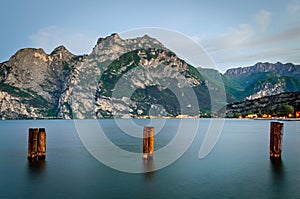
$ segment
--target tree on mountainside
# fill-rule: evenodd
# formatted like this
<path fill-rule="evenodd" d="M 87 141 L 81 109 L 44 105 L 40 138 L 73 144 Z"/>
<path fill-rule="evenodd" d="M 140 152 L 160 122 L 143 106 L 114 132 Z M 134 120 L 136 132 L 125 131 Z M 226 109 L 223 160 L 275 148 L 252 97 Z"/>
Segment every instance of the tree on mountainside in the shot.
<path fill-rule="evenodd" d="M 287 116 L 291 114 L 293 115 L 294 113 L 294 107 L 290 105 L 284 104 L 286 105 L 282 105 L 279 109 L 277 113 L 278 115 L 282 115 Z"/>
<path fill-rule="evenodd" d="M 274 110 L 272 108 L 268 108 L 267 113 L 269 115 L 273 115 L 274 114 Z"/>

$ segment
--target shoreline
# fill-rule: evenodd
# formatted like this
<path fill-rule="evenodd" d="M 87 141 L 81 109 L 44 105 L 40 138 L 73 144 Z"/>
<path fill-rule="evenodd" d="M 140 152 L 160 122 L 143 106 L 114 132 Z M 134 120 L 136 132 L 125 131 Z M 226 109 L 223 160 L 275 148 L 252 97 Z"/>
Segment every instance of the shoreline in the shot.
<path fill-rule="evenodd" d="M 67 121 L 78 120 L 76 121 L 85 120 L 121 120 L 126 120 L 135 119 L 140 120 L 147 119 L 145 120 L 156 119 L 199 119 L 204 119 L 206 120 L 211 119 L 215 119 L 234 120 L 259 120 L 270 121 L 274 120 L 281 121 L 300 121 L 300 118 L 235 118 L 217 117 L 198 117 L 200 118 L 192 117 L 185 117 L 181 118 L 173 117 L 152 117 L 150 118 L 106 118 L 88 119 L 70 119 L 54 118 L 48 119 L 50 118 L 44 119 L 46 118 L 41 118 L 23 119 L 0 119 L 0 121 L 43 121 Z"/>

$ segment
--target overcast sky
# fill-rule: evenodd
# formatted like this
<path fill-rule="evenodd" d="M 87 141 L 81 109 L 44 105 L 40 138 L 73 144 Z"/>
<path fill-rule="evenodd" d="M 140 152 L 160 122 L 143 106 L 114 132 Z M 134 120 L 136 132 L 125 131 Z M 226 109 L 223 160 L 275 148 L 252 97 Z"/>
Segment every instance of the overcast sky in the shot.
<path fill-rule="evenodd" d="M 174 1 L 153 0 L 149 1 L 135 0 L 120 1 L 116 0 L 105 1 L 97 0 L 93 1 L 61 0 L 44 1 L 40 0 L 2 0 L 1 4 L 0 21 L 1 31 L 0 44 L 0 62 L 5 61 L 19 49 L 28 47 L 43 48 L 48 54 L 59 45 L 65 45 L 73 54 L 85 54 L 90 53 L 99 37 L 104 37 L 116 32 L 120 33 L 146 27 L 153 27 L 171 30 L 183 34 L 198 43 L 203 47 L 221 72 L 233 67 L 252 65 L 258 62 L 290 62 L 300 64 L 300 0 L 254 0 L 250 1 L 242 0 L 196 0 Z"/>

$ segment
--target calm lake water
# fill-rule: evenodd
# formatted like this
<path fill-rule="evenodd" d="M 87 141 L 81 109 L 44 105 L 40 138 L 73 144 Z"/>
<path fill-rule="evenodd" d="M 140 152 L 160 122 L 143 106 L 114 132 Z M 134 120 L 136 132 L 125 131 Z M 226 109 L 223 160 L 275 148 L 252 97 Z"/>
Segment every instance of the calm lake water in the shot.
<path fill-rule="evenodd" d="M 284 122 L 282 162 L 271 162 L 269 158 L 269 127 L 270 121 L 248 120 L 225 120 L 221 136 L 212 151 L 203 159 L 198 158 L 199 150 L 210 122 L 208 119 L 199 119 L 199 127 L 195 140 L 186 152 L 178 160 L 166 167 L 155 172 L 134 174 L 118 171 L 103 164 L 94 158 L 86 149 L 82 143 L 76 130 L 74 121 L 58 120 L 0 121 L 0 198 L 120 198 L 265 198 L 300 198 L 300 122 Z M 27 139 L 29 127 L 45 127 L 47 134 L 47 155 L 46 160 L 33 163 L 27 162 Z M 113 120 L 99 120 L 101 126 L 111 141 L 117 144 L 121 148 L 134 152 L 141 152 L 141 143 L 139 139 L 132 139 L 127 136 L 122 136 L 122 132 Z M 155 148 L 159 149 L 168 144 L 173 138 L 173 134 L 179 126 L 180 120 L 174 119 L 168 119 L 161 131 L 155 138 Z M 149 124 L 149 120 L 136 120 L 136 124 L 141 126 Z M 186 128 L 186 132 L 194 130 Z M 155 157 L 153 162 L 155 166 Z"/>

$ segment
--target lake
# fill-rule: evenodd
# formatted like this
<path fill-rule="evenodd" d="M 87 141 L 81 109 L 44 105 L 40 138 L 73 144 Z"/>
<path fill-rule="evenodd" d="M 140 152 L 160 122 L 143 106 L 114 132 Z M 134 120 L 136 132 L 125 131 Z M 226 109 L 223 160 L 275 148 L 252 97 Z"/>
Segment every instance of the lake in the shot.
<path fill-rule="evenodd" d="M 211 123 L 210 119 L 189 120 L 171 119 L 164 120 L 160 119 L 152 120 L 159 123 L 155 128 L 160 130 L 155 136 L 155 149 L 163 151 L 165 147 L 172 142 L 178 129 L 184 127 L 181 133 L 196 132 L 190 146 L 184 151 L 183 155 L 166 166 L 164 160 L 176 153 L 181 147 L 181 142 L 174 148 L 163 155 L 155 154 L 153 160 L 149 160 L 146 164 L 153 172 L 142 172 L 130 173 L 116 170 L 108 166 L 111 164 L 121 168 L 130 169 L 136 165 L 140 169 L 145 163 L 141 158 L 135 159 L 128 156 L 120 156 L 99 140 L 94 140 L 94 144 L 99 143 L 102 154 L 108 158 L 110 162 L 100 162 L 92 151 L 97 149 L 89 148 L 89 143 L 84 141 L 84 131 L 88 132 L 97 131 L 92 124 L 98 123 L 108 139 L 122 150 L 139 155 L 142 149 L 142 139 L 130 135 L 124 134 L 122 128 L 136 133 L 136 131 L 130 122 L 134 123 L 139 130 L 146 125 L 152 125 L 151 121 L 144 119 L 128 120 L 91 120 L 74 122 L 73 120 L 34 120 L 0 121 L 0 198 L 125 198 L 300 198 L 300 121 L 285 121 L 284 126 L 282 160 L 275 162 L 269 160 L 269 129 L 270 121 L 266 120 L 228 119 L 224 120 L 216 119 L 212 120 L 217 124 L 224 122 L 220 136 L 213 148 L 204 158 L 199 159 L 199 152 Z M 27 139 L 29 127 L 45 127 L 47 135 L 47 146 L 46 159 L 33 162 L 27 160 Z M 197 121 L 198 128 L 189 123 Z M 117 122 L 122 122 L 122 127 Z"/>

